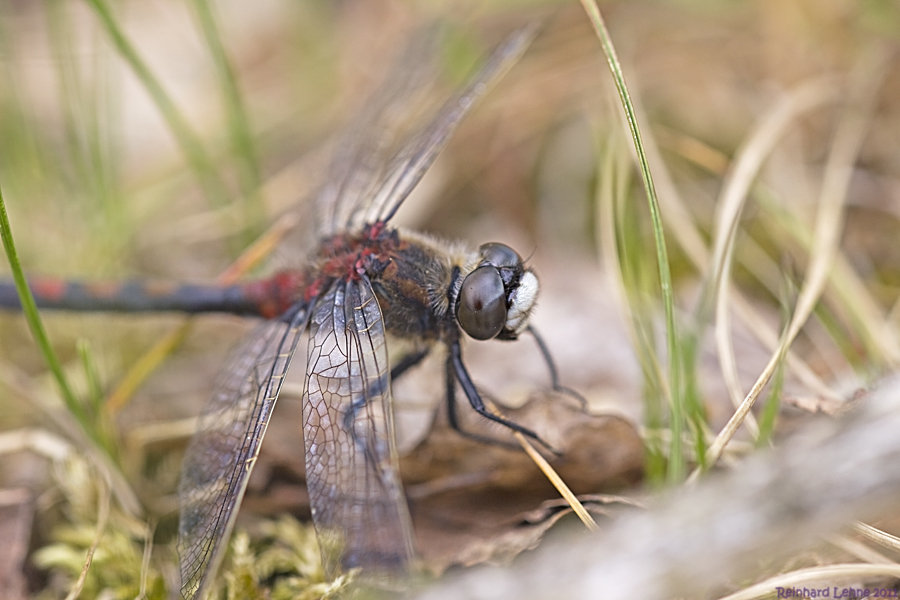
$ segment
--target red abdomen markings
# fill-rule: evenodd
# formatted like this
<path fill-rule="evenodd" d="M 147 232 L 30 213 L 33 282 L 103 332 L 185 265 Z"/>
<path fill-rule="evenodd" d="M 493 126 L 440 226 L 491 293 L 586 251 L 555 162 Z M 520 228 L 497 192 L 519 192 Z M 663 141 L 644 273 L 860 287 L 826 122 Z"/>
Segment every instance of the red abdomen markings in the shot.
<path fill-rule="evenodd" d="M 251 305 L 256 306 L 256 314 L 265 318 L 271 319 L 283 314 L 302 298 L 307 302 L 317 293 L 310 294 L 312 286 L 308 284 L 309 278 L 306 273 L 294 270 L 280 271 L 268 279 L 250 282 L 240 286 L 243 294 Z"/>
<path fill-rule="evenodd" d="M 37 305 L 42 308 L 76 311 L 148 312 L 168 311 L 190 313 L 219 312 L 241 315 L 254 315 L 272 318 L 282 313 L 301 297 L 297 290 L 303 288 L 304 274 L 297 272 L 285 272 L 267 280 L 246 284 L 229 286 L 178 284 L 160 282 L 130 281 L 121 283 L 109 282 L 81 282 L 39 277 L 29 279 L 29 285 Z M 12 282 L 0 282 L 0 308 L 21 309 L 18 295 Z"/>
<path fill-rule="evenodd" d="M 68 281 L 52 278 L 31 278 L 29 285 L 39 307 L 77 311 L 149 312 L 166 311 L 191 313 L 214 312 L 257 316 L 272 319 L 284 314 L 299 303 L 308 304 L 327 290 L 335 280 L 357 281 L 365 276 L 371 282 L 382 309 L 388 329 L 401 336 L 422 335 L 429 338 L 436 337 L 435 322 L 428 290 L 439 288 L 440 280 L 430 280 L 440 274 L 439 265 L 434 264 L 418 245 L 401 240 L 396 230 L 386 228 L 382 222 L 366 227 L 356 235 L 344 234 L 325 239 L 317 256 L 305 270 L 283 270 L 268 278 L 230 286 L 179 284 L 161 282 L 131 281 L 122 283 Z M 21 308 L 13 282 L 0 282 L 0 308 Z"/>

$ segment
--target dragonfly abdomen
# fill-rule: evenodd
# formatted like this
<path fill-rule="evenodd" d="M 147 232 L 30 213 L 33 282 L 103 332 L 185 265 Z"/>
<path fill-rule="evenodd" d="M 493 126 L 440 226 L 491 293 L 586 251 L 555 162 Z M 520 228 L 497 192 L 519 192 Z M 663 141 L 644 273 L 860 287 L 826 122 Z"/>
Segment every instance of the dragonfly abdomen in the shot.
<path fill-rule="evenodd" d="M 122 283 L 104 282 L 80 282 L 41 277 L 29 279 L 29 286 L 39 308 L 73 311 L 152 312 L 168 311 L 188 313 L 221 312 L 242 315 L 261 315 L 261 309 L 257 301 L 247 293 L 244 286 L 212 286 L 136 281 Z M 0 282 L 0 308 L 21 309 L 18 295 L 12 281 Z"/>

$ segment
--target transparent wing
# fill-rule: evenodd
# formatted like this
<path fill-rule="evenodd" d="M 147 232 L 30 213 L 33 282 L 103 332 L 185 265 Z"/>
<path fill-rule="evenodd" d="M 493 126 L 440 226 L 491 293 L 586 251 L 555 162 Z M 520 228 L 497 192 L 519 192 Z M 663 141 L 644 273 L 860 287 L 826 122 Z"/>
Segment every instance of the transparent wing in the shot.
<path fill-rule="evenodd" d="M 401 106 L 405 103 L 409 112 L 416 112 L 409 107 L 424 79 L 420 72 L 423 61 L 399 83 L 390 78 L 384 92 L 392 101 L 375 101 L 376 114 L 356 124 L 351 135 L 334 158 L 332 170 L 333 178 L 320 195 L 318 203 L 321 221 L 320 228 L 326 236 L 342 230 L 357 230 L 367 223 L 390 219 L 421 179 L 448 142 L 458 125 L 474 105 L 522 54 L 534 36 L 537 27 L 529 26 L 515 32 L 493 52 L 480 71 L 461 92 L 444 105 L 426 126 L 400 144 L 398 151 L 390 152 L 398 145 L 390 143 L 391 131 L 383 124 L 399 122 L 395 114 L 404 112 Z"/>
<path fill-rule="evenodd" d="M 368 578 L 389 582 L 405 574 L 414 555 L 409 515 L 398 472 L 391 403 L 389 369 L 382 315 L 368 279 L 356 281 L 337 281 L 317 305 L 311 317 L 306 394 L 303 410 L 307 481 L 313 518 L 327 573 L 333 575 L 342 568 L 362 567 Z"/>
<path fill-rule="evenodd" d="M 189 600 L 195 597 L 202 598 L 202 592 L 217 569 L 227 544 L 237 511 L 284 379 L 300 336 L 306 327 L 309 311 L 305 306 L 288 320 L 267 321 L 256 328 L 233 350 L 218 380 L 212 397 L 207 403 L 200 417 L 198 428 L 188 447 L 182 468 L 179 490 L 180 519 L 178 543 L 182 580 L 182 594 Z"/>
<path fill-rule="evenodd" d="M 388 163 L 405 137 L 404 132 L 409 133 L 425 108 L 435 82 L 435 43 L 439 36 L 432 27 L 413 35 L 391 67 L 386 78 L 366 101 L 360 113 L 349 124 L 337 147 L 328 169 L 327 180 L 316 196 L 317 230 L 322 235 L 331 235 L 345 230 L 352 214 L 363 199 L 371 199 Z"/>
<path fill-rule="evenodd" d="M 493 52 L 479 72 L 473 77 L 463 91 L 446 103 L 426 128 L 417 136 L 411 139 L 393 160 L 378 188 L 373 201 L 367 204 L 364 211 L 358 210 L 354 216 L 363 220 L 358 223 L 351 221 L 350 226 L 358 226 L 362 224 L 389 220 L 412 191 L 449 141 L 462 119 L 468 114 L 479 98 L 485 94 L 511 67 L 525 51 L 536 32 L 536 26 L 532 25 L 519 30 L 508 38 Z"/>

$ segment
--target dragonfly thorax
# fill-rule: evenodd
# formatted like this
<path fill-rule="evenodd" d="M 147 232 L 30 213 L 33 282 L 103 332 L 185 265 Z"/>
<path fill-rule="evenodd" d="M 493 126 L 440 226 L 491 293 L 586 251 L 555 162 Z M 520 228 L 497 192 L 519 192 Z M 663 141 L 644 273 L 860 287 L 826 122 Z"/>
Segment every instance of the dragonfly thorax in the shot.
<path fill-rule="evenodd" d="M 475 252 L 465 250 L 462 246 L 416 232 L 380 227 L 375 224 L 355 235 L 339 236 L 326 241 L 308 277 L 315 289 L 328 281 L 366 277 L 371 283 L 389 331 L 400 338 L 420 341 L 457 339 L 461 329 L 472 338 L 480 340 L 496 339 L 514 340 L 525 330 L 539 290 L 538 279 L 516 252 L 506 245 L 495 243 L 484 244 Z"/>

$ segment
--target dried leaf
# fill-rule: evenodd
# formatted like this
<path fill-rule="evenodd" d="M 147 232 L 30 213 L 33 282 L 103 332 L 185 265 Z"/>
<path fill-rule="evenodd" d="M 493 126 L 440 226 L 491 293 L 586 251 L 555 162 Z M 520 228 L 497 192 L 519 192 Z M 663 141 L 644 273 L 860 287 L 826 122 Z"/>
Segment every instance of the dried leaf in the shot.
<path fill-rule="evenodd" d="M 555 490 L 524 452 L 468 439 L 439 422 L 424 442 L 401 461 L 401 468 L 411 506 L 418 546 L 428 568 L 438 574 L 452 565 L 472 565 L 484 562 L 506 563 L 522 551 L 535 547 L 544 533 L 569 511 Z M 576 494 L 589 494 L 625 486 L 639 479 L 643 457 L 643 448 L 635 427 L 618 416 L 586 414 L 568 398 L 550 394 L 536 396 L 519 409 L 506 411 L 507 416 L 516 422 L 534 429 L 552 446 L 561 452 L 561 456 L 552 458 L 551 463 Z M 505 430 L 468 411 L 463 424 L 466 431 L 504 441 L 509 437 Z M 587 495 L 595 509 L 599 497 Z"/>

